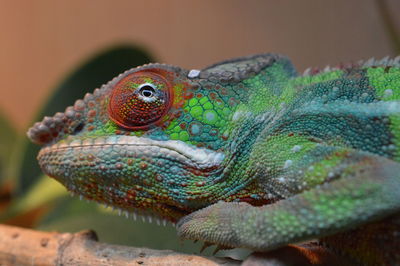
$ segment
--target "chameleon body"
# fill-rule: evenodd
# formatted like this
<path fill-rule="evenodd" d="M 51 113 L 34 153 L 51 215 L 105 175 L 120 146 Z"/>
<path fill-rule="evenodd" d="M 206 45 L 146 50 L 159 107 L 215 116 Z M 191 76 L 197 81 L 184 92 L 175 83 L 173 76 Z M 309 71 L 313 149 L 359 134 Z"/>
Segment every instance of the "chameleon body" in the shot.
<path fill-rule="evenodd" d="M 185 238 L 204 241 L 226 247 L 243 247 L 259 251 L 267 251 L 289 244 L 318 238 L 325 245 L 353 262 L 375 264 L 400 263 L 400 163 L 400 56 L 394 59 L 372 60 L 320 70 L 313 69 L 300 75 L 286 57 L 275 54 L 263 54 L 225 61 L 200 70 L 188 70 L 164 64 L 149 64 L 129 70 L 53 117 L 46 117 L 31 128 L 27 134 L 32 141 L 43 146 L 38 156 L 39 163 L 44 172 L 64 184 L 67 189 L 88 199 L 119 208 L 129 213 L 151 215 L 177 223 L 179 236 Z"/>

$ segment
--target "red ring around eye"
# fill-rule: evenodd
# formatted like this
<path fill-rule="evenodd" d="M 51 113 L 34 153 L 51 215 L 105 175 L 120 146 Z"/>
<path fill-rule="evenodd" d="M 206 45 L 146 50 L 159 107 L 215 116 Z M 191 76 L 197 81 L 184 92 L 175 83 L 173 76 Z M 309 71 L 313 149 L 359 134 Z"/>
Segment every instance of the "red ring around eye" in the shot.
<path fill-rule="evenodd" d="M 114 87 L 111 93 L 108 109 L 110 119 L 120 126 L 124 128 L 133 130 L 146 129 L 151 125 L 158 121 L 166 114 L 170 107 L 172 102 L 172 90 L 170 85 L 166 79 L 160 74 L 149 71 L 141 71 L 129 75 L 120 80 Z M 140 92 L 140 87 L 144 84 L 153 84 L 154 92 L 151 96 L 147 97 Z"/>

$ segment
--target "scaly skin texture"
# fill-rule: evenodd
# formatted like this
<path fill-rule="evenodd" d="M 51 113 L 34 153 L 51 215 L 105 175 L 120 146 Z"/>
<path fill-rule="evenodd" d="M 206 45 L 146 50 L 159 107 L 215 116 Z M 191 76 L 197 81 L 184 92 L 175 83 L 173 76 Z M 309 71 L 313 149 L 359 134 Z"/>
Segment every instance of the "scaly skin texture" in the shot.
<path fill-rule="evenodd" d="M 200 71 L 189 71 L 169 65 L 151 64 L 129 70 L 75 103 L 64 111 L 35 124 L 27 134 L 33 142 L 44 145 L 37 158 L 44 172 L 61 182 L 71 191 L 87 198 L 131 212 L 154 215 L 177 223 L 180 237 L 204 241 L 226 247 L 243 247 L 265 252 L 291 243 L 319 238 L 323 244 L 353 262 L 375 264 L 400 263 L 400 224 L 399 220 L 400 194 L 400 58 L 368 61 L 319 70 L 315 69 L 299 76 L 288 58 L 273 54 L 264 54 L 221 62 Z"/>

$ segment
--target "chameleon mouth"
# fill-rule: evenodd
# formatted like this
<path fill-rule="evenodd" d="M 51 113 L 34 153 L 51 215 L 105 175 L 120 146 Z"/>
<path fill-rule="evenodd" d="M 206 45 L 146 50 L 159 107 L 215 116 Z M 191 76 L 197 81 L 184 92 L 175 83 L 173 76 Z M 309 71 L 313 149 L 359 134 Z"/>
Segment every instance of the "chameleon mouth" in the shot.
<path fill-rule="evenodd" d="M 78 150 L 92 149 L 93 150 L 99 150 L 110 147 L 127 151 L 134 151 L 136 154 L 141 153 L 144 155 L 164 154 L 181 162 L 185 162 L 198 169 L 216 168 L 216 167 L 220 166 L 225 157 L 223 153 L 204 148 L 199 148 L 178 140 L 170 140 L 166 141 L 154 140 L 146 138 L 133 136 L 111 136 L 107 137 L 103 137 L 89 138 L 91 137 L 81 138 L 75 137 L 63 140 L 49 146 L 46 146 L 41 149 L 38 155 L 39 159 L 46 154 L 61 152 L 69 149 Z"/>

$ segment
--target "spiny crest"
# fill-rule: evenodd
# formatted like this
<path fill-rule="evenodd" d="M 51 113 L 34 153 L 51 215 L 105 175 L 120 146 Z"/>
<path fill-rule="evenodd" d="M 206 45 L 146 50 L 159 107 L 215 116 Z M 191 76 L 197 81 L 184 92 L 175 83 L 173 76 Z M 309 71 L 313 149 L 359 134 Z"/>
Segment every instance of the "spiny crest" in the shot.
<path fill-rule="evenodd" d="M 379 67 L 400 67 L 400 56 L 391 59 L 389 58 L 391 57 L 387 56 L 383 58 L 379 60 L 380 59 L 371 58 L 367 60 L 361 60 L 356 63 L 342 63 L 332 67 L 330 66 L 329 65 L 322 69 L 317 67 L 310 67 L 305 70 L 302 74 L 302 76 L 311 76 L 323 73 L 325 73 L 337 70 L 341 70 L 358 68 Z"/>
<path fill-rule="evenodd" d="M 220 62 L 221 63 L 214 64 L 206 68 L 200 72 L 199 77 L 205 79 L 216 82 L 227 83 L 236 83 L 248 78 L 257 74 L 262 70 L 270 66 L 279 61 L 283 63 L 294 73 L 295 71 L 290 61 L 287 57 L 277 54 L 266 53 L 268 54 L 255 55 L 237 58 Z"/>

